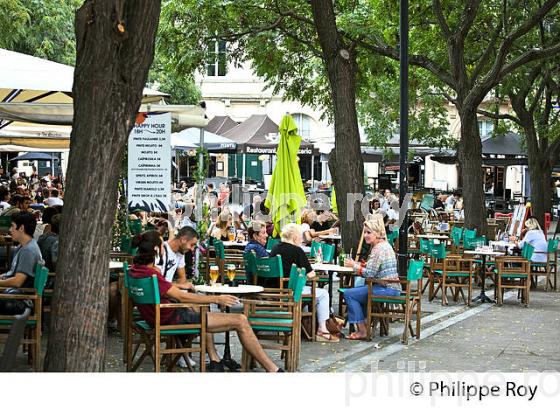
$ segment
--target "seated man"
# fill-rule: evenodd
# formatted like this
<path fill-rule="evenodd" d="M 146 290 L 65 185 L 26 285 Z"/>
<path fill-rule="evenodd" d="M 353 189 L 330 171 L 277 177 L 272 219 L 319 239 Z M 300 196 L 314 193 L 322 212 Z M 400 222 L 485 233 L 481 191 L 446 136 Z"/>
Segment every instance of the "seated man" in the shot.
<path fill-rule="evenodd" d="M 200 295 L 185 291 L 187 287 L 172 284 L 166 280 L 154 264 L 156 255 L 163 253 L 163 242 L 160 236 L 153 232 L 146 232 L 134 240 L 138 246 L 138 251 L 129 274 L 134 278 L 146 278 L 156 275 L 162 304 L 177 301 L 181 303 L 201 303 L 205 304 L 214 303 L 226 306 L 231 306 L 239 302 L 233 295 Z M 223 366 L 216 351 L 212 338 L 212 333 L 224 332 L 233 330 L 237 332 L 241 343 L 251 356 L 269 372 L 276 372 L 281 371 L 265 353 L 253 332 L 246 317 L 241 314 L 210 312 L 207 315 L 207 352 L 210 359 L 209 371 L 223 371 Z M 200 313 L 192 308 L 169 309 L 161 308 L 160 324 L 191 324 L 200 322 Z M 150 325 L 154 326 L 155 310 L 153 305 L 137 305 L 141 315 Z M 197 233 L 192 228 L 184 227 L 181 231 L 185 230 L 184 235 L 178 234 L 177 237 L 185 237 L 198 238 Z M 186 241 L 185 246 L 193 250 L 197 240 Z"/>
<path fill-rule="evenodd" d="M 34 284 L 35 265 L 43 262 L 40 250 L 33 236 L 36 226 L 36 219 L 32 214 L 25 212 L 21 212 L 13 215 L 11 224 L 10 233 L 14 242 L 21 244 L 16 249 L 14 253 L 11 265 L 11 269 L 5 274 L 0 276 L 0 287 L 13 288 L 32 288 Z"/>
<path fill-rule="evenodd" d="M 49 270 L 51 272 L 55 272 L 58 258 L 59 229 L 60 223 L 61 215 L 57 213 L 49 219 L 49 223 L 50 229 L 39 237 L 37 242 L 45 261 L 45 265 Z M 49 207 L 47 210 L 54 209 Z"/>
<path fill-rule="evenodd" d="M 32 212 L 32 209 L 29 208 L 31 203 L 31 199 L 27 196 L 22 195 L 18 194 L 12 195 L 12 207 L 7 209 L 2 212 L 1 216 L 11 216 L 17 213 L 22 212 Z"/>

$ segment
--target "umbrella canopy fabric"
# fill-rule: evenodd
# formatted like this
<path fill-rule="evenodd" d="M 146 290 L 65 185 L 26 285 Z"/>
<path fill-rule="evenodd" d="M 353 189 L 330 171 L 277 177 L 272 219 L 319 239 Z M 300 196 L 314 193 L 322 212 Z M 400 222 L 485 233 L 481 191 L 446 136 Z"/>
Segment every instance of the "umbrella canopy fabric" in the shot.
<path fill-rule="evenodd" d="M 171 138 L 171 147 L 174 149 L 186 150 L 194 148 L 198 148 L 200 139 L 200 128 L 191 127 L 176 133 L 172 133 Z M 204 148 L 210 152 L 234 152 L 236 148 L 236 143 L 229 139 L 204 130 Z"/>
<path fill-rule="evenodd" d="M 32 102 L 55 103 L 72 103 L 71 95 L 74 73 L 73 67 L 32 56 L 3 49 L 0 49 L 0 102 Z M 143 103 L 153 103 L 161 101 L 167 94 L 144 88 Z"/>
<path fill-rule="evenodd" d="M 21 155 L 10 160 L 11 161 L 23 161 L 21 160 L 33 161 L 37 160 L 42 161 L 46 161 L 57 160 L 58 158 L 53 157 L 52 154 L 49 154 L 41 152 L 28 152 L 28 153 Z"/>
<path fill-rule="evenodd" d="M 0 128 L 0 151 L 6 152 L 21 151 L 49 151 L 60 152 L 68 149 L 70 145 L 70 138 L 71 126 L 57 126 L 26 123 L 16 123 L 14 122 L 4 127 Z M 20 147 L 23 149 L 8 149 L 8 147 Z"/>
<path fill-rule="evenodd" d="M 278 235 L 284 225 L 292 221 L 294 217 L 297 223 L 300 223 L 300 210 L 306 205 L 306 199 L 301 177 L 297 158 L 297 154 L 300 147 L 301 138 L 297 133 L 297 127 L 295 122 L 290 115 L 285 115 L 282 119 L 279 129 L 280 135 L 280 140 L 276 154 L 277 158 L 276 166 L 273 171 L 269 190 L 264 204 L 270 209 L 274 225 L 274 231 L 273 235 Z"/>
<path fill-rule="evenodd" d="M 205 129 L 207 131 L 218 135 L 222 135 L 226 132 L 236 127 L 238 123 L 228 116 L 214 116 L 209 122 Z"/>

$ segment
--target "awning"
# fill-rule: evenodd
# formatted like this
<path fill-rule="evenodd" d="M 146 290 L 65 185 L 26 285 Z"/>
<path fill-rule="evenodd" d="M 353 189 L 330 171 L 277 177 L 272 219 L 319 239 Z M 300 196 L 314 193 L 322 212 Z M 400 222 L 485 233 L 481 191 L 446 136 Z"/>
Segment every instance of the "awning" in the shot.
<path fill-rule="evenodd" d="M 526 152 L 522 145 L 521 137 L 519 134 L 510 132 L 502 135 L 493 136 L 487 137 L 482 140 L 482 155 L 501 155 L 522 156 L 526 156 Z"/>
<path fill-rule="evenodd" d="M 177 133 L 172 133 L 171 138 L 171 146 L 173 149 L 186 150 L 194 148 L 198 148 L 200 139 L 200 128 L 191 127 Z M 204 147 L 210 152 L 235 152 L 237 144 L 229 139 L 204 130 Z"/>
<path fill-rule="evenodd" d="M 237 151 L 242 153 L 255 154 L 275 154 L 279 142 L 278 129 L 278 125 L 266 115 L 253 115 L 246 120 L 222 135 L 232 140 L 237 144 Z M 313 144 L 308 142 L 302 141 L 297 155 L 317 155 L 318 151 L 314 149 Z"/>
<path fill-rule="evenodd" d="M 223 135 L 225 133 L 238 125 L 238 123 L 228 116 L 215 116 L 210 120 L 205 128 L 206 131 L 219 135 Z"/>
<path fill-rule="evenodd" d="M 72 125 L 73 117 L 73 103 L 54 103 L 50 104 L 40 103 L 0 103 L 0 119 L 11 121 L 16 121 L 56 125 Z M 190 127 L 196 126 L 203 127 L 208 123 L 203 109 L 199 106 L 183 105 L 142 104 L 140 108 L 139 112 L 150 112 L 155 113 L 168 112 L 172 113 L 172 121 L 178 125 Z"/>

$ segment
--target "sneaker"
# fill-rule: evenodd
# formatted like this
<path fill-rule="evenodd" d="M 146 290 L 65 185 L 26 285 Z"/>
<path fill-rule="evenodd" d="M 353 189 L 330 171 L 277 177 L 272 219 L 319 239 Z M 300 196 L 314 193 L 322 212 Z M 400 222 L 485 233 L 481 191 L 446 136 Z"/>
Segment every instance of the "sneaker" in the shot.
<path fill-rule="evenodd" d="M 216 361 L 212 361 L 207 365 L 206 370 L 208 372 L 224 372 L 225 370 L 222 361 L 218 362 Z"/>

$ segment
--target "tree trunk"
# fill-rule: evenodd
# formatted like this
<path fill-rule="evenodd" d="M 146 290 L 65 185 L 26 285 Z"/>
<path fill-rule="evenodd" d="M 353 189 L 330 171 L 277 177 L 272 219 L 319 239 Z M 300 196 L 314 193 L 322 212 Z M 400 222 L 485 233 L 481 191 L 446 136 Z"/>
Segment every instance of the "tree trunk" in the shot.
<path fill-rule="evenodd" d="M 364 195 L 364 168 L 361 154 L 359 133 L 356 108 L 356 79 L 357 67 L 355 50 L 349 45 L 345 45 L 342 38 L 338 33 L 332 0 L 312 0 L 311 3 L 315 25 L 322 51 L 331 90 L 331 95 L 334 113 L 335 137 L 335 149 L 330 153 L 329 166 L 336 191 L 336 197 L 340 221 L 343 247 L 346 252 L 355 251 L 361 234 L 364 217 L 361 211 L 360 195 Z"/>
<path fill-rule="evenodd" d="M 477 229 L 477 235 L 486 235 L 486 211 L 483 186 L 482 159 L 482 146 L 479 134 L 475 107 L 472 109 L 459 109 L 459 113 L 461 121 L 461 132 L 457 155 L 463 181 L 462 192 L 464 200 L 465 222 L 465 227 L 472 229 Z"/>
<path fill-rule="evenodd" d="M 540 156 L 536 158 L 529 157 L 529 165 L 531 192 L 531 210 L 532 216 L 538 219 L 540 225 L 544 230 L 544 214 L 551 212 L 551 174 L 552 170 L 549 162 L 547 156 Z"/>
<path fill-rule="evenodd" d="M 87 372 L 104 370 L 108 300 L 110 235 L 117 203 L 118 178 L 123 154 L 141 102 L 142 92 L 153 57 L 155 40 L 160 11 L 160 0 L 88 0 L 76 13 L 76 31 L 77 61 L 73 86 L 74 116 L 64 209 L 61 224 L 60 250 L 53 304 L 52 318 L 45 367 L 46 371 L 72 371 Z"/>

